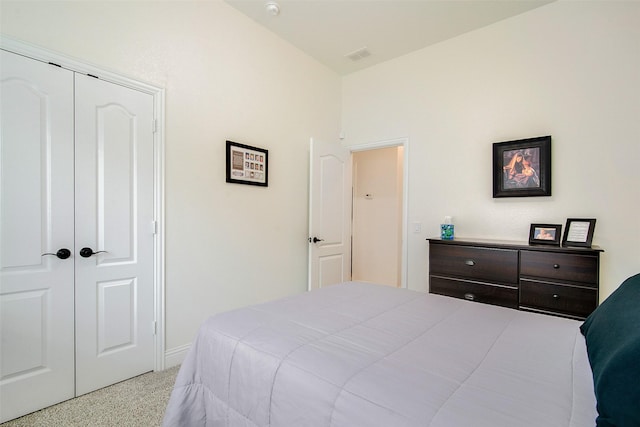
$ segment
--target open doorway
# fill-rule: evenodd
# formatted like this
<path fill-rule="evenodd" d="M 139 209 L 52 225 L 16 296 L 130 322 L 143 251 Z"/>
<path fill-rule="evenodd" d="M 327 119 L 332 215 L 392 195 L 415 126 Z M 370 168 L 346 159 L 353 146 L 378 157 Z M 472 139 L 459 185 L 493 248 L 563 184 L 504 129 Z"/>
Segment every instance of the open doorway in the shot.
<path fill-rule="evenodd" d="M 407 193 L 409 147 L 407 138 L 402 138 L 345 147 L 340 144 L 328 143 L 311 139 L 310 145 L 309 202 L 309 234 L 308 289 L 312 290 L 350 280 L 360 280 L 387 284 L 391 286 L 407 288 L 407 258 L 408 250 L 407 227 L 408 198 Z M 379 200 L 377 195 L 384 194 L 375 187 L 369 187 L 370 181 L 379 180 L 382 175 L 399 187 L 396 192 L 397 204 L 393 203 L 396 218 L 383 227 L 374 222 L 370 223 L 360 218 L 361 207 L 353 216 L 354 194 L 362 194 L 366 201 Z M 352 167 L 356 153 L 374 151 L 382 148 L 393 148 L 393 174 L 381 173 L 378 166 L 366 167 L 361 161 L 359 168 L 370 170 L 367 174 L 359 179 L 358 190 L 354 189 Z M 392 249 L 387 256 L 380 256 L 379 251 L 388 251 L 388 243 L 376 241 L 360 244 L 359 237 L 374 236 L 387 236 L 392 233 Z M 364 255 L 364 260 L 355 267 L 359 271 L 353 276 L 352 252 L 357 256 Z M 391 266 L 382 276 L 373 271 L 374 264 Z M 359 230 L 356 234 L 356 249 L 353 248 L 353 233 L 354 221 Z M 359 272 L 369 272 L 366 276 Z M 372 199 L 366 199 L 368 193 Z"/>
<path fill-rule="evenodd" d="M 352 280 L 356 280 L 383 284 L 395 287 L 406 287 L 404 248 L 406 224 L 404 216 L 406 202 L 405 187 L 405 143 L 392 142 L 387 145 L 379 146 L 363 146 L 358 150 L 352 150 L 353 184 L 352 233 Z"/>

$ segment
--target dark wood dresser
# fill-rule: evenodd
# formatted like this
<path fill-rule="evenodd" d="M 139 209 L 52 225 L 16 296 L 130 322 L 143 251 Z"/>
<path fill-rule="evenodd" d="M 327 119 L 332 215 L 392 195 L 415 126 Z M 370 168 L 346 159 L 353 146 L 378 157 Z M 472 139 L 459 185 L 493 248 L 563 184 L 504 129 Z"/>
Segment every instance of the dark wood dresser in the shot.
<path fill-rule="evenodd" d="M 599 259 L 602 249 L 597 247 L 587 248 L 561 247 L 545 245 L 534 246 L 527 243 L 460 239 L 451 240 L 429 239 L 429 292 L 479 302 L 504 306 L 512 308 L 577 319 L 584 319 L 597 307 L 599 295 Z"/>

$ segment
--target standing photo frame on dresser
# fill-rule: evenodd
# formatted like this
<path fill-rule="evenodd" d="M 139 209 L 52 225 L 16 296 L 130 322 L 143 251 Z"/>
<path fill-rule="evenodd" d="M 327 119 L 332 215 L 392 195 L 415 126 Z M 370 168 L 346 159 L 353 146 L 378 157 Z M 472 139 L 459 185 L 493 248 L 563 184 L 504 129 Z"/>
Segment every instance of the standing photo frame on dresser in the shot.
<path fill-rule="evenodd" d="M 529 235 L 529 244 L 541 244 L 559 246 L 562 234 L 561 232 L 562 226 L 561 224 L 531 224 Z"/>
<path fill-rule="evenodd" d="M 568 218 L 566 224 L 562 242 L 562 246 L 591 247 L 595 227 L 596 219 L 588 219 Z"/>

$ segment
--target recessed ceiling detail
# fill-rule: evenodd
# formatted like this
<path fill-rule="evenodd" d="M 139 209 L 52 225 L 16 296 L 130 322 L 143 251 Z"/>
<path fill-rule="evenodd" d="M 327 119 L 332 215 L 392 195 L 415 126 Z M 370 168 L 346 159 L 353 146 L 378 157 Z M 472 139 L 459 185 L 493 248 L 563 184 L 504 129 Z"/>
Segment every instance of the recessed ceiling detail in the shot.
<path fill-rule="evenodd" d="M 353 61 L 358 61 L 361 59 L 371 56 L 371 52 L 365 47 L 364 47 L 355 51 L 345 55 L 345 56 Z"/>

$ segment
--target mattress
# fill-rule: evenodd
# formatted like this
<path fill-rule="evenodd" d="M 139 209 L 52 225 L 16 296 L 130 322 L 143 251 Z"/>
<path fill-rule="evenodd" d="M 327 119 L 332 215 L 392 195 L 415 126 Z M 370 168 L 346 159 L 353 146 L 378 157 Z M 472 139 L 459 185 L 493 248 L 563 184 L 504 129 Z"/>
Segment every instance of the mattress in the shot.
<path fill-rule="evenodd" d="M 349 282 L 302 294 L 213 316 L 202 325 L 179 372 L 164 418 L 164 426 L 326 426 L 535 427 L 592 427 L 597 416 L 592 376 L 578 321 L 477 303 L 436 295 L 359 282 Z"/>

